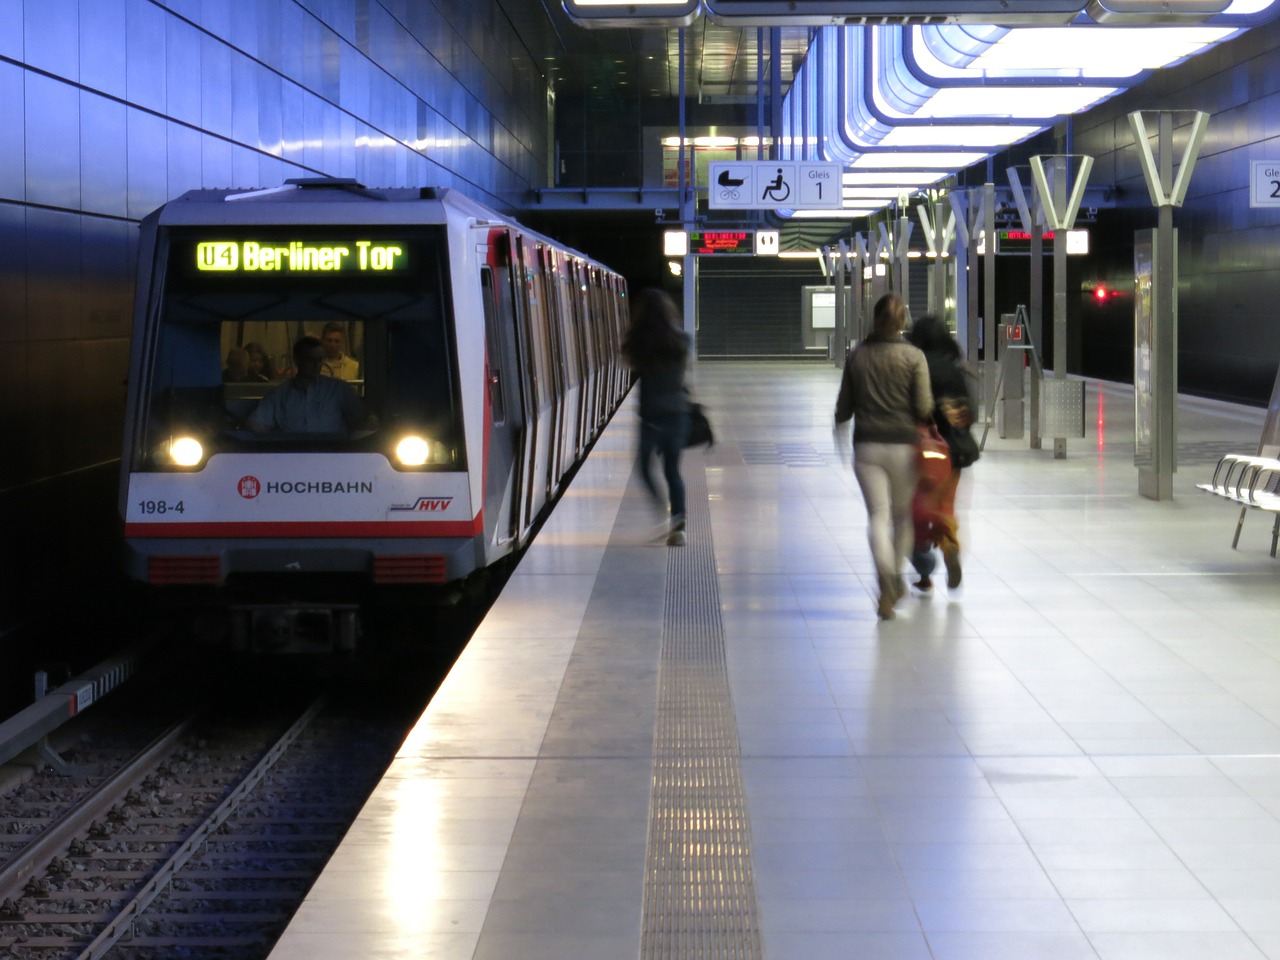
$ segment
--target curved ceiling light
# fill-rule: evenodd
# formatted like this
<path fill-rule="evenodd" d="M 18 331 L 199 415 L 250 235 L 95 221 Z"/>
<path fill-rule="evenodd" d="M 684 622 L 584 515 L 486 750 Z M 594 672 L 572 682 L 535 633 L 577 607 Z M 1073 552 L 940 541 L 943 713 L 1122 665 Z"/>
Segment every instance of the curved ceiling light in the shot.
<path fill-rule="evenodd" d="M 886 207 L 908 186 L 912 191 L 936 182 L 1148 78 L 1155 70 L 1176 64 L 1277 15 L 1280 0 L 1237 0 L 1222 12 L 1197 25 L 1105 27 L 1088 20 L 1066 27 L 1011 27 L 963 24 L 891 25 L 820 28 L 784 102 L 787 159 L 833 161 L 845 165 L 844 186 L 861 188 L 846 200 L 847 207 L 875 202 L 877 187 Z M 1112 0 L 1115 9 L 1125 0 Z"/>

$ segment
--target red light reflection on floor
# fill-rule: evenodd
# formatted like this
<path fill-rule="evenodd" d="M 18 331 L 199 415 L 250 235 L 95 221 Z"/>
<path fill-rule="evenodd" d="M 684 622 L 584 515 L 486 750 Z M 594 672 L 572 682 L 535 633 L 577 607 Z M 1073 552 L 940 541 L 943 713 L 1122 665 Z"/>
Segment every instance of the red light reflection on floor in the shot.
<path fill-rule="evenodd" d="M 1099 454 L 1104 453 L 1105 441 L 1105 421 L 1104 394 L 1102 390 L 1096 391 L 1097 399 L 1096 425 L 1097 431 L 1097 438 L 1096 443 Z"/>

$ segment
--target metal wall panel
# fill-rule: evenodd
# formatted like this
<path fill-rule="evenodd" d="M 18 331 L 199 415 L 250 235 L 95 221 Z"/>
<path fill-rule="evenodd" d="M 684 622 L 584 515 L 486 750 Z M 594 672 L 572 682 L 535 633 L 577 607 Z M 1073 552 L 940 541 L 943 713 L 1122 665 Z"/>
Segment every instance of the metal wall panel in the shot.
<path fill-rule="evenodd" d="M 0 61 L 0 129 L 5 132 L 0 138 L 0 199 L 21 201 L 25 195 L 25 131 L 23 115 L 24 107 L 24 75 L 20 68 Z"/>
<path fill-rule="evenodd" d="M 7 444 L 12 450 L 15 439 L 25 439 L 25 433 L 29 429 L 28 400 L 26 386 L 27 366 L 26 345 L 22 343 L 6 344 L 6 349 L 0 352 L 0 428 L 7 439 Z M 0 458 L 0 484 L 7 487 L 19 482 L 23 477 L 21 462 L 16 456 Z M 6 588 L 12 588 L 11 584 L 6 583 Z"/>
<path fill-rule="evenodd" d="M 281 111 L 282 107 L 282 81 L 279 76 L 263 68 L 258 68 L 255 73 L 256 85 L 257 119 L 256 139 L 253 141 L 260 149 L 277 156 L 281 148 L 283 131 Z"/>
<path fill-rule="evenodd" d="M 79 7 L 79 79 L 86 87 L 122 99 L 126 92 L 126 43 L 125 10 L 126 0 L 93 0 L 93 2 L 82 2 Z"/>
<path fill-rule="evenodd" d="M 20 205 L 0 204 L 0 306 L 0 343 L 16 343 L 26 340 L 27 297 L 26 280 L 28 252 L 26 242 L 26 208 Z"/>
<path fill-rule="evenodd" d="M 23 0 L 0 0 L 0 56 L 9 57 L 19 61 L 22 59 L 24 30 Z"/>
<path fill-rule="evenodd" d="M 85 336 L 96 341 L 114 341 L 123 348 L 127 345 L 132 317 L 133 267 L 136 256 L 138 231 L 134 224 L 128 221 L 85 216 L 81 221 L 82 283 L 84 288 Z"/>
<path fill-rule="evenodd" d="M 93 214 L 128 217 L 128 189 L 126 121 L 127 108 L 122 104 L 86 91 L 79 91 L 80 140 L 83 149 L 80 155 L 79 177 L 81 192 L 81 209 Z"/>
<path fill-rule="evenodd" d="M 202 185 L 209 188 L 229 188 L 235 184 L 233 172 L 233 154 L 236 148 L 230 143 L 220 138 L 204 134 L 201 141 Z"/>
<path fill-rule="evenodd" d="M 166 123 L 166 182 L 165 191 L 168 196 L 177 196 L 187 191 L 201 187 L 202 156 L 200 147 L 202 136 L 199 131 L 176 123 Z"/>
<path fill-rule="evenodd" d="M 25 114 L 26 200 L 31 203 L 70 209 L 78 208 L 80 202 L 79 161 L 80 142 L 78 90 L 66 83 L 31 72 L 26 77 L 24 94 Z"/>
<path fill-rule="evenodd" d="M 126 117 L 126 129 L 128 164 L 128 216 L 139 220 L 169 199 L 167 180 L 167 124 L 164 119 L 141 111 L 131 110 Z"/>
<path fill-rule="evenodd" d="M 81 254 L 80 217 L 74 213 L 30 207 L 27 212 L 27 300 L 26 335 L 28 341 L 75 339 L 80 335 L 81 307 Z"/>
<path fill-rule="evenodd" d="M 125 21 L 126 31 L 125 43 L 126 59 L 126 96 L 130 103 L 164 113 L 167 93 L 166 82 L 166 14 L 147 0 L 127 0 Z"/>
<path fill-rule="evenodd" d="M 28 0 L 24 23 L 22 57 L 32 67 L 72 80 L 79 79 L 79 53 L 77 40 L 79 33 L 77 0 Z"/>
<path fill-rule="evenodd" d="M 202 37 L 200 61 L 201 72 L 200 79 L 201 108 L 200 123 L 203 129 L 226 136 L 232 132 L 233 124 L 232 51 L 223 43 L 206 35 Z"/>
<path fill-rule="evenodd" d="M 203 36 L 196 29 L 181 21 L 171 19 L 166 22 L 166 114 L 177 120 L 196 125 L 201 122 L 201 81 L 202 77 L 201 54 L 203 47 Z"/>

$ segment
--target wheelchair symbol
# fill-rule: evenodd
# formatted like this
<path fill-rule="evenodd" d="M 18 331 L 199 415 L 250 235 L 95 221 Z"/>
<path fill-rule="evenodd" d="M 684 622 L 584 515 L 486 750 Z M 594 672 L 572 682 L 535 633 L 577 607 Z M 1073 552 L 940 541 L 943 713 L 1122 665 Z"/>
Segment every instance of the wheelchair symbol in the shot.
<path fill-rule="evenodd" d="M 784 201 L 789 197 L 790 191 L 789 185 L 784 182 L 782 169 L 778 168 L 776 177 L 763 191 L 761 200 L 770 200 L 780 203 Z"/>
<path fill-rule="evenodd" d="M 720 200 L 736 200 L 740 198 L 740 192 L 737 188 L 741 187 L 744 183 L 746 179 L 737 179 L 730 177 L 729 170 L 721 170 L 717 178 L 717 184 L 722 188 L 719 193 Z"/>

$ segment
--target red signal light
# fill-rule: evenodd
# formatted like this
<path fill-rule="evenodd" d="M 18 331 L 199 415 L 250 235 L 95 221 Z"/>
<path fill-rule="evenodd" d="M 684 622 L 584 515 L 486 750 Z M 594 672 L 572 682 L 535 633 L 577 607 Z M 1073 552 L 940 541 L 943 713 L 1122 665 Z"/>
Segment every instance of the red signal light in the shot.
<path fill-rule="evenodd" d="M 1095 299 L 1100 303 L 1105 301 L 1109 295 L 1108 290 L 1102 285 L 1100 284 L 1095 287 L 1094 294 Z"/>

